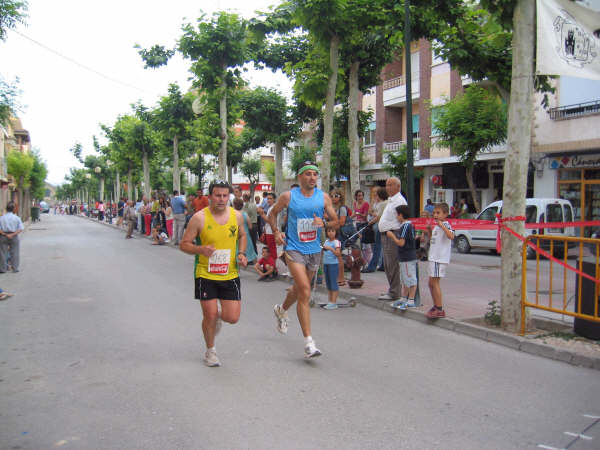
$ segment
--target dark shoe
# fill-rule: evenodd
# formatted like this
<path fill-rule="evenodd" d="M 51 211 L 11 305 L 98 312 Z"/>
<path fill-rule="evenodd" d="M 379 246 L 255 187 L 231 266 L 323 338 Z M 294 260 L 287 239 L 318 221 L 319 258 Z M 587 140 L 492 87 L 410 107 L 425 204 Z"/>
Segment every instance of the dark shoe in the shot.
<path fill-rule="evenodd" d="M 426 317 L 430 319 L 444 318 L 445 316 L 445 312 L 442 308 L 442 310 L 435 308 L 437 307 L 433 307 L 428 311 L 425 313 Z"/>
<path fill-rule="evenodd" d="M 366 269 L 362 269 L 361 272 L 362 273 L 372 273 L 376 271 L 372 270 L 369 270 L 365 268 Z"/>

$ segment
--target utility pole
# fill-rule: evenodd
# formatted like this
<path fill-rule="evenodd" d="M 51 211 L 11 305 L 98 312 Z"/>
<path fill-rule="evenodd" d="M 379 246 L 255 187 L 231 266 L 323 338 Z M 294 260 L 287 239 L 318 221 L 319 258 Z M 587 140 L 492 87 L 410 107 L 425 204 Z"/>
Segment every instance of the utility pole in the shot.
<path fill-rule="evenodd" d="M 410 4 L 409 0 L 405 0 L 405 19 L 404 36 L 405 58 L 405 76 L 406 108 L 406 127 L 407 175 L 407 188 L 406 186 L 407 200 L 411 217 L 415 217 L 416 215 L 414 188 L 414 163 L 413 140 L 412 117 L 412 104 L 411 71 L 411 38 L 410 15 Z"/>
<path fill-rule="evenodd" d="M 531 148 L 531 135 L 533 111 L 534 54 L 535 40 L 535 2 L 531 0 L 517 0 L 513 18 L 512 63 L 512 74 L 510 100 L 508 119 L 508 147 L 506 156 L 503 189 L 503 218 L 525 216 L 525 202 L 527 186 L 527 173 Z M 521 320 L 525 320 L 520 314 L 522 265 L 521 252 L 522 244 L 520 240 L 503 230 L 501 234 L 502 246 L 502 271 L 501 278 L 502 326 L 509 331 L 516 332 L 520 329 Z M 525 230 L 524 221 L 511 221 L 505 224 L 523 236 Z"/>

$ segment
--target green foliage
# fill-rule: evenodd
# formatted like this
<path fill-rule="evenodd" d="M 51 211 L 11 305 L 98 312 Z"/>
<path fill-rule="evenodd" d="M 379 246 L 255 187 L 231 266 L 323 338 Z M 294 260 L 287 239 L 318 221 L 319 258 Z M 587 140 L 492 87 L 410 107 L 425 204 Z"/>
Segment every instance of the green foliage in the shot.
<path fill-rule="evenodd" d="M 487 324 L 494 326 L 501 326 L 501 307 L 496 300 L 488 302 L 488 306 L 487 311 L 484 316 L 484 319 Z"/>
<path fill-rule="evenodd" d="M 20 189 L 21 189 L 29 185 L 29 179 L 34 163 L 34 157 L 30 154 L 21 152 L 17 150 L 11 150 L 7 156 L 7 172 L 14 177 Z"/>
<path fill-rule="evenodd" d="M 14 29 L 18 23 L 24 23 L 27 17 L 28 2 L 21 0 L 0 0 L 0 41 L 6 41 L 6 31 L 9 29 Z"/>
<path fill-rule="evenodd" d="M 69 150 L 75 157 L 79 162 L 83 163 L 82 153 L 83 149 L 82 144 L 78 142 L 76 142 L 73 147 Z"/>
<path fill-rule="evenodd" d="M 257 147 L 263 145 L 268 142 L 278 143 L 284 146 L 296 137 L 302 124 L 294 121 L 294 117 L 292 112 L 292 108 L 288 106 L 285 97 L 275 90 L 269 88 L 259 87 L 255 89 L 243 91 L 240 96 L 239 104 L 242 110 L 242 116 L 248 127 L 254 130 L 254 140 Z M 257 142 L 259 137 L 262 137 L 262 142 Z"/>
<path fill-rule="evenodd" d="M 12 82 L 7 82 L 0 74 L 0 124 L 6 124 L 10 116 L 20 112 L 21 106 L 18 100 L 21 92 L 18 87 L 19 79 L 17 78 Z"/>
<path fill-rule="evenodd" d="M 276 189 L 275 182 L 275 165 L 274 161 L 270 160 L 264 160 L 262 163 L 262 170 L 270 184 L 271 183 L 274 189 Z"/>
<path fill-rule="evenodd" d="M 31 195 L 32 199 L 40 201 L 44 199 L 45 193 L 45 182 L 47 175 L 47 167 L 45 162 L 41 158 L 39 151 L 33 149 L 32 153 L 33 159 L 33 164 L 31 172 L 29 177 L 30 181 L 30 187 Z"/>
<path fill-rule="evenodd" d="M 291 156 L 290 166 L 293 173 L 296 174 L 305 161 L 311 161 L 316 162 L 316 148 L 312 148 L 308 146 L 304 145 L 294 149 Z"/>
<path fill-rule="evenodd" d="M 143 49 L 139 44 L 135 44 L 134 48 L 138 49 L 138 53 L 142 59 L 145 63 L 144 67 L 145 69 L 152 68 L 157 68 L 163 65 L 166 65 L 169 59 L 174 55 L 175 51 L 171 49 L 167 49 L 163 46 L 157 45 L 152 46 L 150 49 Z"/>
<path fill-rule="evenodd" d="M 331 153 L 331 173 L 332 179 L 340 179 L 344 176 L 349 178 L 350 170 L 350 152 L 348 136 L 348 104 L 344 103 L 341 109 L 335 112 Z M 358 132 L 359 138 L 363 137 L 368 129 L 369 123 L 373 115 L 373 111 L 358 111 Z M 321 146 L 323 141 L 324 133 L 323 121 L 321 119 L 316 132 L 316 137 L 317 143 Z M 364 160 L 364 156 L 361 152 L 360 157 L 361 165 Z"/>
<path fill-rule="evenodd" d="M 403 186 L 407 185 L 408 181 L 407 174 L 407 145 L 402 145 L 398 151 L 388 151 L 386 152 L 388 163 L 385 167 L 385 169 L 391 176 L 395 176 L 399 178 Z M 414 178 L 417 179 L 424 177 L 424 173 L 423 169 L 414 168 Z M 416 139 L 413 146 L 418 147 Z"/>
<path fill-rule="evenodd" d="M 439 138 L 436 145 L 445 147 L 449 146 L 458 157 L 463 165 L 468 168 L 472 168 L 477 156 L 481 151 L 502 143 L 506 140 L 507 132 L 507 111 L 506 106 L 498 96 L 478 86 L 470 86 L 465 91 L 438 108 L 438 113 L 433 125 L 439 131 Z"/>
<path fill-rule="evenodd" d="M 249 60 L 248 56 L 247 22 L 238 15 L 221 11 L 214 14 L 209 21 L 203 14 L 197 21 L 197 28 L 188 23 L 182 26 L 183 33 L 178 43 L 178 49 L 184 57 L 191 60 L 191 71 L 197 78 L 196 83 L 203 88 L 212 91 L 222 86 L 224 81 L 228 87 L 235 87 L 241 74 L 241 66 Z"/>
<path fill-rule="evenodd" d="M 249 180 L 252 186 L 254 186 L 259 183 L 261 170 L 261 161 L 260 157 L 245 156 L 240 164 L 240 170 L 243 175 Z"/>

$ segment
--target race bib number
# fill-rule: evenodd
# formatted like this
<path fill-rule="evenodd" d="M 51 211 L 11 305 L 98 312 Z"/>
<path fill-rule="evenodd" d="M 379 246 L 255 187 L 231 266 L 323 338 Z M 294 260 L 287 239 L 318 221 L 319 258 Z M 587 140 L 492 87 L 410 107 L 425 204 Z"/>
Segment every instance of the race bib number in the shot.
<path fill-rule="evenodd" d="M 314 219 L 310 218 L 298 218 L 297 221 L 297 227 L 298 237 L 300 242 L 311 242 L 316 240 L 317 236 L 317 228 L 313 225 Z"/>
<path fill-rule="evenodd" d="M 230 262 L 231 251 L 228 249 L 220 249 L 215 251 L 209 258 L 208 263 L 208 272 L 213 274 L 217 274 L 224 275 L 228 273 Z"/>

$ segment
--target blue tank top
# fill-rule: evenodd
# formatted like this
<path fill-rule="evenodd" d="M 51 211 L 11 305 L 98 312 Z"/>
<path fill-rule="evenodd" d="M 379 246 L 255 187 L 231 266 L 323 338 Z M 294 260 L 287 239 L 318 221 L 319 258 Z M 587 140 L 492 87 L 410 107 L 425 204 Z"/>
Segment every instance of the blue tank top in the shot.
<path fill-rule="evenodd" d="M 321 228 L 317 228 L 313 225 L 314 215 L 322 219 L 324 211 L 324 195 L 322 190 L 315 188 L 312 197 L 305 197 L 301 192 L 300 188 L 296 187 L 291 190 L 291 195 L 287 213 L 287 217 L 286 250 L 294 250 L 304 254 L 312 254 L 321 252 Z"/>

